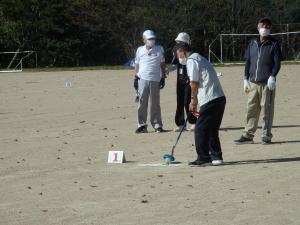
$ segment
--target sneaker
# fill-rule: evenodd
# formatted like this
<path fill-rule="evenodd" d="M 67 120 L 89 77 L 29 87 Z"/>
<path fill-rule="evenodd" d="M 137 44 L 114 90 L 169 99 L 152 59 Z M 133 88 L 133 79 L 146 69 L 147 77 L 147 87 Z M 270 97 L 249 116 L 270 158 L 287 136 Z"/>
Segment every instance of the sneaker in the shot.
<path fill-rule="evenodd" d="M 142 126 L 138 128 L 137 129 L 135 132 L 136 133 L 147 133 L 148 131 L 147 132 L 147 127 L 146 126 Z"/>
<path fill-rule="evenodd" d="M 181 126 L 179 126 L 175 128 L 174 129 L 175 132 L 180 132 L 183 127 L 183 125 Z"/>
<path fill-rule="evenodd" d="M 233 141 L 237 144 L 253 144 L 254 142 L 253 143 L 253 138 L 249 138 L 242 136 L 241 135 L 240 139 L 239 139 Z"/>
<path fill-rule="evenodd" d="M 163 128 L 161 127 L 157 128 L 155 128 L 155 132 L 159 133 L 164 132 Z"/>
<path fill-rule="evenodd" d="M 192 124 L 189 130 L 189 131 L 193 132 L 195 129 L 195 124 Z"/>
<path fill-rule="evenodd" d="M 262 138 L 262 145 L 266 145 L 271 144 L 271 139 L 267 138 Z"/>
<path fill-rule="evenodd" d="M 196 161 L 189 162 L 188 165 L 191 166 L 204 166 L 211 165 L 211 161 L 206 161 L 198 160 L 194 160 Z"/>
<path fill-rule="evenodd" d="M 223 160 L 212 160 L 212 164 L 213 166 L 217 166 L 223 164 Z"/>

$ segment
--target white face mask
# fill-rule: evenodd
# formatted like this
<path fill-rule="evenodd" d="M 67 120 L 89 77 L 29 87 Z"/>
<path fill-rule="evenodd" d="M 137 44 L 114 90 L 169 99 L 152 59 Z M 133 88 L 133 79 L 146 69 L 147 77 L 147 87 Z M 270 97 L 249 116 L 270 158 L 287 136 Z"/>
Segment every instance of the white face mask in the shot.
<path fill-rule="evenodd" d="M 187 58 L 180 58 L 178 59 L 180 64 L 185 65 L 187 64 Z"/>
<path fill-rule="evenodd" d="M 260 36 L 265 37 L 270 35 L 270 29 L 264 28 L 260 28 L 259 31 Z"/>
<path fill-rule="evenodd" d="M 151 48 L 155 45 L 155 40 L 146 40 L 146 45 Z"/>

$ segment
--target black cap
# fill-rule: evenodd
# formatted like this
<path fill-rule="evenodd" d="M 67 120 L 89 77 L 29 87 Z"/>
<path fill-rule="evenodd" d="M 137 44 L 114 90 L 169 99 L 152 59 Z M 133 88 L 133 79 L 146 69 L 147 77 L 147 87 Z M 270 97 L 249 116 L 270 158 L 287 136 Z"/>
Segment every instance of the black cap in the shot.
<path fill-rule="evenodd" d="M 272 23 L 271 19 L 267 18 L 269 17 L 262 17 L 258 20 L 258 24 L 264 22 L 270 23 L 268 24 L 271 25 L 272 25 Z"/>

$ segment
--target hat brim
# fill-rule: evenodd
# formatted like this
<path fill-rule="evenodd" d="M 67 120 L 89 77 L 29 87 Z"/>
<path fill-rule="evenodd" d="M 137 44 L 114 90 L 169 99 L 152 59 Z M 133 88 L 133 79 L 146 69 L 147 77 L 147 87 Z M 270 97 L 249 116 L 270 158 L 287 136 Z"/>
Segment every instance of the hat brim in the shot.
<path fill-rule="evenodd" d="M 144 37 L 147 39 L 153 39 L 154 38 L 155 40 L 156 36 L 154 35 L 148 35 Z"/>
<path fill-rule="evenodd" d="M 266 22 L 270 25 L 272 25 L 272 22 L 269 18 L 265 17 L 266 18 L 262 18 L 258 21 L 258 25 L 260 23 Z"/>

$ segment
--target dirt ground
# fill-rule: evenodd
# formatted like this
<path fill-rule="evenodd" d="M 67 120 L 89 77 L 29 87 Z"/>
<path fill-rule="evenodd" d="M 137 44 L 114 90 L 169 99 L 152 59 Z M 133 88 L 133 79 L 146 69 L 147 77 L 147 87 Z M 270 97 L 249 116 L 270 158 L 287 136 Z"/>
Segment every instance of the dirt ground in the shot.
<path fill-rule="evenodd" d="M 175 152 L 177 160 L 181 162 L 178 166 L 168 167 L 141 166 L 140 164 L 161 163 L 163 154 L 169 153 L 177 134 L 173 132 L 175 107 L 175 73 L 171 74 L 166 83 L 166 87 L 161 92 L 161 103 L 164 128 L 170 132 L 158 134 L 149 126 L 149 134 L 134 134 L 136 127 L 137 105 L 134 101 L 134 91 L 132 85 L 132 70 L 114 71 L 91 71 L 0 74 L 0 225 L 104 225 L 131 224 L 148 225 L 157 224 L 166 225 L 185 224 L 202 225 L 300 225 L 300 219 L 300 88 L 300 65 L 283 65 L 279 75 L 275 111 L 272 145 L 264 146 L 260 144 L 260 128 L 255 138 L 255 144 L 238 146 L 232 142 L 241 135 L 245 120 L 246 95 L 242 93 L 243 67 L 218 67 L 216 71 L 224 73 L 220 79 L 227 97 L 227 104 L 220 135 L 226 165 L 216 167 L 190 168 L 186 162 L 196 159 L 193 132 L 184 132 Z M 128 163 L 120 165 L 107 165 L 108 150 L 124 150 Z"/>

